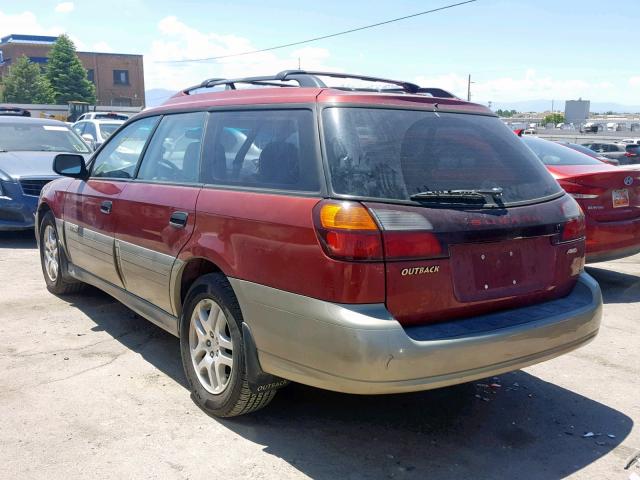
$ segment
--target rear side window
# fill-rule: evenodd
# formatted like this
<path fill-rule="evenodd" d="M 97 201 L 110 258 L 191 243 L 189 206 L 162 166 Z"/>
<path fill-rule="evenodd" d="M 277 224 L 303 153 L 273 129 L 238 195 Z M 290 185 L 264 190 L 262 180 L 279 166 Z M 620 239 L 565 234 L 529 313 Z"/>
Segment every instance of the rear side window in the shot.
<path fill-rule="evenodd" d="M 476 189 L 503 188 L 503 200 L 505 204 L 533 200 L 562 192 L 560 188 L 536 156 L 497 118 L 487 116 L 405 110 L 330 107 L 323 110 L 323 130 L 333 191 L 338 194 L 389 199 L 408 200 L 410 195 L 429 190 Z"/>
<path fill-rule="evenodd" d="M 603 165 L 602 162 L 587 155 L 574 150 L 569 147 L 557 144 L 553 142 L 537 138 L 528 137 L 521 140 L 540 158 L 545 165 L 555 166 L 568 165 Z"/>
<path fill-rule="evenodd" d="M 167 115 L 161 121 L 146 151 L 137 177 L 138 179 L 181 183 L 198 183 L 201 146 L 206 113 L 202 112 L 191 113 Z"/>
<path fill-rule="evenodd" d="M 314 132 L 313 113 L 309 110 L 256 110 L 232 112 L 212 112 L 209 123 L 209 131 L 205 145 L 203 165 L 203 174 L 205 183 L 299 191 L 319 191 L 319 173 Z"/>

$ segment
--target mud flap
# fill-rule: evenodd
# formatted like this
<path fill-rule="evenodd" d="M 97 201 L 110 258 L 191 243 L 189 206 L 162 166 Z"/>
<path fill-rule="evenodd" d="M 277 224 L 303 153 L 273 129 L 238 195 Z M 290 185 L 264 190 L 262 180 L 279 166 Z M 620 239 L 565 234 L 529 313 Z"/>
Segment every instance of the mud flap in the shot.
<path fill-rule="evenodd" d="M 255 343 L 249 326 L 243 321 L 242 326 L 244 345 L 244 351 L 247 376 L 247 382 L 252 393 L 260 393 L 281 388 L 289 384 L 289 381 L 264 372 L 261 368 Z"/>

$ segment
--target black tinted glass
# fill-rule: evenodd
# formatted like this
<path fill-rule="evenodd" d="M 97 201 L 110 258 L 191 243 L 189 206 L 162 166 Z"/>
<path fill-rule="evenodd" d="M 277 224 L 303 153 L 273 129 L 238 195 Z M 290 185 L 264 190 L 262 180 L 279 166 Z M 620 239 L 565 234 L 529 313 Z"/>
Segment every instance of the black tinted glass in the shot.
<path fill-rule="evenodd" d="M 324 136 L 333 189 L 338 194 L 391 199 L 408 199 L 410 195 L 428 190 L 473 189 L 500 187 L 504 189 L 504 203 L 527 201 L 559 193 L 560 188 L 533 153 L 497 118 L 487 116 L 419 111 L 360 108 L 326 108 L 323 113 Z"/>
<path fill-rule="evenodd" d="M 94 161 L 91 176 L 96 177 L 117 178 L 128 179 L 132 178 L 141 154 L 155 126 L 158 121 L 158 117 L 147 117 L 131 123 L 110 140 L 100 152 Z"/>
<path fill-rule="evenodd" d="M 202 112 L 167 115 L 161 121 L 147 149 L 141 164 L 138 174 L 139 179 L 167 182 L 188 183 L 198 182 L 200 161 L 201 141 L 206 113 Z"/>
<path fill-rule="evenodd" d="M 319 191 L 319 173 L 313 124 L 313 113 L 309 110 L 261 110 L 238 112 L 212 112 L 209 127 L 210 131 L 205 144 L 203 166 L 205 183 L 304 191 Z"/>

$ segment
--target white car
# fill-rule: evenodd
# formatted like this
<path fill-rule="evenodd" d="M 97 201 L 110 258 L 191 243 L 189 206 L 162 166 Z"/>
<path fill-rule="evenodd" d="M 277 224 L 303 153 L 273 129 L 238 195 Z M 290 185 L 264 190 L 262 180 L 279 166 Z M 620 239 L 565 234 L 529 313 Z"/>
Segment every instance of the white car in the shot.
<path fill-rule="evenodd" d="M 124 120 L 84 120 L 73 123 L 72 129 L 79 135 L 95 150 L 112 134 L 124 123 Z"/>
<path fill-rule="evenodd" d="M 120 113 L 110 112 L 89 112 L 80 116 L 76 121 L 77 122 L 85 120 L 116 120 L 125 121 L 129 119 L 129 115 Z"/>
<path fill-rule="evenodd" d="M 619 143 L 628 144 L 640 144 L 640 138 L 629 138 L 625 139 L 624 139 Z"/>

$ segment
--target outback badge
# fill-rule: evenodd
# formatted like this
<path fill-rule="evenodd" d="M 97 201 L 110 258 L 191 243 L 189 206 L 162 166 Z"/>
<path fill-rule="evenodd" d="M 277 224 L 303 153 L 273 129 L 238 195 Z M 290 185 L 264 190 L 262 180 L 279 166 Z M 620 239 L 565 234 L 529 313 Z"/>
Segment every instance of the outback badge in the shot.
<path fill-rule="evenodd" d="M 406 268 L 401 271 L 401 276 L 406 276 L 437 273 L 439 272 L 439 265 L 431 265 L 433 266 L 418 267 Z"/>

